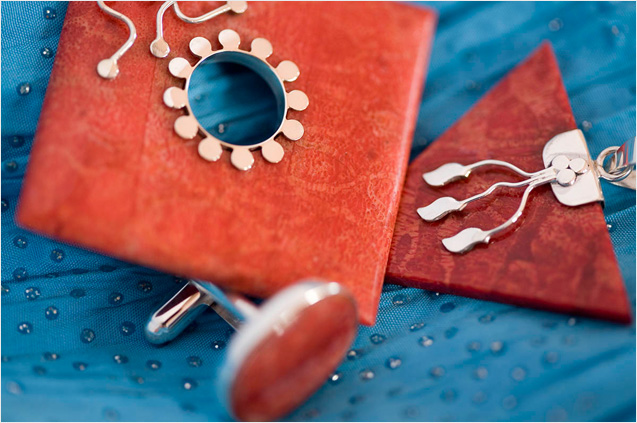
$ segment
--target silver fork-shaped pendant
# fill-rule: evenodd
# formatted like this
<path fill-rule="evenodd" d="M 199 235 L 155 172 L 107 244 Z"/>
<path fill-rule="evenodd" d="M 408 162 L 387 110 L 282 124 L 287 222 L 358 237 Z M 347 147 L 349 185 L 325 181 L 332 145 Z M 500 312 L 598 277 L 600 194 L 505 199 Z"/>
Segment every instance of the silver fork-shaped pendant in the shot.
<path fill-rule="evenodd" d="M 558 201 L 567 206 L 577 206 L 593 202 L 603 202 L 603 197 L 598 178 L 602 177 L 612 182 L 617 182 L 618 178 L 625 178 L 627 173 L 606 176 L 599 164 L 591 159 L 582 132 L 578 129 L 557 135 L 546 144 L 543 153 L 545 169 L 535 172 L 527 172 L 507 162 L 496 160 L 486 160 L 468 165 L 462 165 L 458 163 L 449 163 L 423 175 L 425 181 L 429 186 L 440 187 L 461 179 L 468 178 L 472 171 L 483 166 L 497 166 L 504 167 L 526 178 L 518 182 L 497 182 L 481 193 L 460 201 L 452 197 L 442 197 L 428 205 L 417 210 L 420 217 L 429 223 L 441 219 L 450 213 L 463 210 L 469 203 L 485 198 L 501 187 L 518 188 L 526 186 L 519 207 L 510 219 L 489 231 L 474 227 L 465 229 L 454 236 L 442 240 L 444 247 L 449 251 L 455 253 L 464 253 L 481 243 L 488 244 L 494 235 L 502 232 L 517 222 L 522 215 L 531 192 L 534 188 L 546 184 L 551 184 L 552 190 Z"/>
<path fill-rule="evenodd" d="M 456 200 L 452 197 L 441 197 L 429 205 L 418 209 L 418 214 L 425 220 L 429 222 L 439 220 L 450 213 L 464 209 L 468 204 L 486 197 L 500 187 L 518 188 L 526 186 L 519 206 L 513 216 L 499 226 L 489 230 L 484 230 L 474 227 L 468 228 L 453 236 L 442 240 L 443 246 L 452 253 L 463 253 L 470 250 L 479 243 L 488 243 L 494 235 L 505 230 L 517 222 L 522 215 L 530 194 L 533 189 L 539 186 L 556 181 L 565 184 L 572 184 L 576 178 L 576 174 L 572 169 L 566 168 L 561 169 L 555 166 L 533 173 L 524 172 L 516 167 L 505 162 L 491 161 L 486 161 L 463 167 L 462 171 L 469 169 L 469 172 L 479 166 L 494 165 L 504 166 L 513 169 L 518 173 L 524 176 L 529 176 L 528 179 L 518 182 L 499 182 L 494 184 L 485 191 L 461 201 Z M 432 173 L 438 182 L 445 179 L 445 183 L 458 179 L 458 174 L 448 165 L 444 165 L 430 173 L 423 175 L 426 179 L 432 180 Z M 564 156 L 558 156 L 559 162 L 570 161 Z"/>

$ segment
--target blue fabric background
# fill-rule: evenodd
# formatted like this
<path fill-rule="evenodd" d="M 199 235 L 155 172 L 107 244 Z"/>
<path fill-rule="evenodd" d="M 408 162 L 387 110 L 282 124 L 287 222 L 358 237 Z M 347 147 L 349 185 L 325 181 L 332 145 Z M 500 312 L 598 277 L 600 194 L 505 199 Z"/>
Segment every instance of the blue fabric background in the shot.
<path fill-rule="evenodd" d="M 205 313 L 187 333 L 163 348 L 152 346 L 143 339 L 143 323 L 158 304 L 183 284 L 182 280 L 45 239 L 16 227 L 13 215 L 65 13 L 64 3 L 1 3 L 2 22 L 2 420 L 226 420 L 212 389 L 231 331 L 213 312 Z M 361 328 L 353 350 L 332 379 L 289 419 L 300 420 L 635 420 L 635 325 L 626 326 L 387 285 L 381 299 L 377 326 Z M 635 3 L 470 3 L 429 3 L 441 13 L 413 149 L 416 155 L 471 107 L 486 90 L 546 39 L 553 42 L 578 124 L 585 132 L 593 155 L 635 135 Z M 604 184 L 607 223 L 633 308 L 635 303 L 635 193 Z M 28 81 L 30 94 L 18 95 L 18 87 Z"/>

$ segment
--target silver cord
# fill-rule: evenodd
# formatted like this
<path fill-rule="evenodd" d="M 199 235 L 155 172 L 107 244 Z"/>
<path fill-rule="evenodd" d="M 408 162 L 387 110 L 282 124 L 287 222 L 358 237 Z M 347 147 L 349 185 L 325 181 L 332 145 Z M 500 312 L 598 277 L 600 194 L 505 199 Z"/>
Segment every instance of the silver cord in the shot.
<path fill-rule="evenodd" d="M 467 177 L 473 169 L 483 166 L 490 165 L 503 166 L 521 175 L 527 176 L 528 179 L 518 182 L 497 182 L 481 193 L 460 201 L 452 197 L 442 197 L 427 206 L 419 208 L 417 211 L 421 218 L 429 222 L 436 221 L 453 212 L 461 211 L 471 202 L 482 199 L 493 193 L 499 187 L 517 188 L 526 186 L 520 206 L 513 216 L 502 224 L 490 230 L 484 230 L 477 228 L 468 228 L 451 237 L 442 240 L 443 244 L 448 251 L 456 253 L 463 253 L 469 251 L 476 245 L 482 243 L 489 243 L 493 235 L 505 230 L 517 222 L 523 212 L 530 194 L 535 187 L 556 181 L 560 182 L 560 169 L 553 166 L 534 173 L 526 172 L 509 163 L 496 160 L 486 160 L 465 166 L 454 163 L 446 164 L 431 172 L 424 174 L 424 178 L 430 185 L 439 186 L 447 184 L 451 181 Z"/>
<path fill-rule="evenodd" d="M 123 14 L 107 6 L 103 0 L 97 0 L 98 5 L 102 11 L 111 16 L 124 22 L 127 26 L 129 30 L 129 36 L 127 40 L 110 58 L 100 61 L 97 66 L 97 71 L 100 76 L 105 79 L 114 79 L 119 73 L 117 62 L 132 46 L 137 36 L 137 32 L 132 20 Z"/>
<path fill-rule="evenodd" d="M 231 11 L 238 14 L 243 13 L 247 8 L 247 3 L 244 1 L 229 1 L 224 5 L 202 15 L 197 17 L 190 17 L 184 14 L 179 7 L 177 1 L 170 0 L 163 3 L 157 14 L 156 21 L 156 39 L 150 44 L 150 50 L 153 55 L 158 58 L 163 58 L 167 57 L 170 51 L 170 47 L 163 37 L 163 17 L 165 12 L 170 6 L 174 6 L 175 13 L 181 20 L 187 23 L 194 24 L 202 23 L 220 15 Z"/>
<path fill-rule="evenodd" d="M 463 200 L 459 201 L 452 197 L 445 197 L 439 198 L 430 204 L 417 210 L 420 217 L 427 222 L 432 222 L 440 219 L 453 212 L 461 211 L 471 202 L 483 199 L 491 194 L 500 187 L 518 188 L 526 186 L 520 205 L 514 215 L 502 224 L 490 230 L 484 230 L 474 227 L 465 229 L 453 236 L 442 240 L 444 247 L 449 251 L 455 253 L 464 253 L 481 243 L 488 244 L 493 236 L 505 230 L 515 224 L 522 215 L 531 191 L 536 187 L 550 183 L 554 183 L 562 187 L 569 187 L 574 184 L 578 176 L 586 174 L 589 168 L 589 163 L 581 158 L 570 159 L 564 155 L 556 155 L 550 162 L 550 167 L 533 173 L 526 172 L 509 163 L 496 160 L 486 160 L 464 166 L 457 163 L 449 163 L 423 175 L 426 182 L 432 186 L 443 186 L 450 182 L 468 177 L 472 170 L 481 166 L 492 165 L 502 166 L 528 178 L 518 182 L 498 182 L 491 185 L 487 190 Z"/>
<path fill-rule="evenodd" d="M 507 162 L 496 160 L 485 160 L 466 166 L 456 163 L 448 163 L 433 171 L 423 174 L 423 178 L 428 185 L 438 187 L 443 186 L 451 182 L 469 177 L 472 171 L 483 166 L 498 166 L 506 168 L 525 177 L 530 178 L 536 175 L 538 172 L 533 173 L 527 172 Z"/>
<path fill-rule="evenodd" d="M 547 177 L 534 180 L 525 190 L 520 204 L 514 215 L 502 224 L 490 230 L 484 230 L 474 227 L 465 229 L 453 236 L 442 240 L 443 244 L 448 251 L 455 253 L 463 253 L 468 251 L 478 244 L 483 243 L 488 244 L 493 236 L 515 224 L 522 215 L 528 200 L 529 195 L 533 189 L 541 185 L 551 182 L 555 178 Z"/>
<path fill-rule="evenodd" d="M 156 16 L 156 38 L 151 42 L 150 46 L 150 50 L 153 55 L 158 58 L 163 58 L 167 57 L 170 51 L 170 47 L 163 37 L 163 17 L 166 10 L 175 3 L 175 0 L 170 0 L 163 3 L 160 8 Z"/>
<path fill-rule="evenodd" d="M 205 22 L 224 13 L 231 12 L 238 14 L 243 13 L 247 8 L 247 2 L 243 1 L 229 1 L 224 5 L 202 15 L 197 17 L 190 17 L 183 14 L 175 0 L 170 0 L 164 2 L 160 7 L 156 16 L 156 38 L 151 42 L 150 47 L 151 54 L 158 58 L 166 58 L 170 52 L 170 47 L 164 38 L 163 23 L 163 17 L 167 9 L 173 6 L 177 15 L 182 21 L 193 24 Z M 137 36 L 137 32 L 132 20 L 123 14 L 107 6 L 103 0 L 97 0 L 98 5 L 102 11 L 111 16 L 122 21 L 128 26 L 129 32 L 129 38 L 110 58 L 100 61 L 97 67 L 97 71 L 100 76 L 105 79 L 114 79 L 119 73 L 117 62 L 133 45 Z"/>
<path fill-rule="evenodd" d="M 175 0 L 174 4 L 174 8 L 175 12 L 180 19 L 185 22 L 192 24 L 196 24 L 205 22 L 215 17 L 227 12 L 232 11 L 236 13 L 243 13 L 247 7 L 246 2 L 242 1 L 237 2 L 235 1 L 229 1 L 224 5 L 217 8 L 200 16 L 196 17 L 190 17 L 186 15 L 181 11 L 177 2 Z"/>
<path fill-rule="evenodd" d="M 502 187 L 516 188 L 528 185 L 534 181 L 534 179 L 527 179 L 522 181 L 513 183 L 509 182 L 498 182 L 492 185 L 485 191 L 461 201 L 459 201 L 452 197 L 443 197 L 439 198 L 427 206 L 416 209 L 421 218 L 428 222 L 438 221 L 450 213 L 463 210 L 469 203 L 482 199 L 494 192 L 497 188 Z"/>

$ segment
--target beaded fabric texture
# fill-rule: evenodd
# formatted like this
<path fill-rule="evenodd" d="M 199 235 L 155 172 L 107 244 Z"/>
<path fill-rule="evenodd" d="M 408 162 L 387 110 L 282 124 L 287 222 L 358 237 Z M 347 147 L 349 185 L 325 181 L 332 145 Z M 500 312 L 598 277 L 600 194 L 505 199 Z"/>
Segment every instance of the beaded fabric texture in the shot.
<path fill-rule="evenodd" d="M 156 306 L 183 285 L 183 280 L 42 238 L 16 227 L 13 219 L 16 203 L 66 10 L 64 3 L 2 3 L 2 418 L 6 420 L 155 420 L 191 421 L 227 419 L 212 391 L 232 330 L 212 312 L 205 313 L 183 336 L 161 348 L 148 344 L 143 337 L 143 324 Z M 317 394 L 288 418 L 296 420 L 635 420 L 635 327 L 573 317 L 418 290 L 385 285 L 376 326 L 362 328 L 348 357 Z M 585 132 L 593 157 L 605 147 L 635 136 L 635 3 L 473 3 L 430 3 L 441 13 L 413 151 L 414 156 L 459 118 L 476 100 L 545 39 L 553 42 L 579 128 Z M 635 194 L 604 183 L 605 214 L 633 309 L 635 298 Z"/>

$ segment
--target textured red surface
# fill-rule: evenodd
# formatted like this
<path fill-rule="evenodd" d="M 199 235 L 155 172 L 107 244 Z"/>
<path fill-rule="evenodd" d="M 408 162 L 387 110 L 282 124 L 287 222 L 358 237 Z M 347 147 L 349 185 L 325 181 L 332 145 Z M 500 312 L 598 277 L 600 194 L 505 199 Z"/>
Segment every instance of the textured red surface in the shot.
<path fill-rule="evenodd" d="M 165 36 L 175 57 L 196 58 L 186 49 L 191 38 L 203 35 L 217 45 L 217 33 L 228 27 L 240 33 L 243 49 L 256 37 L 266 37 L 275 48 L 270 64 L 292 59 L 301 69 L 301 77 L 286 88 L 303 90 L 311 100 L 306 112 L 289 112 L 289 117 L 302 121 L 306 135 L 297 142 L 282 141 L 286 157 L 277 165 L 268 164 L 257 153 L 254 169 L 242 173 L 231 166 L 227 152 L 218 163 L 207 163 L 197 155 L 197 140 L 187 142 L 174 135 L 173 122 L 184 113 L 167 108 L 161 100 L 164 89 L 181 84 L 167 72 L 168 61 L 152 58 L 148 47 L 155 35 L 155 15 L 160 3 L 117 3 L 114 7 L 132 18 L 139 31 L 137 42 L 119 62 L 121 74 L 112 82 L 97 77 L 96 64 L 113 53 L 128 36 L 124 24 L 102 14 L 94 2 L 70 2 L 18 210 L 18 221 L 29 229 L 100 252 L 176 274 L 214 281 L 223 286 L 263 298 L 301 278 L 313 276 L 346 284 L 357 298 L 362 323 L 374 322 L 435 23 L 434 13 L 404 5 L 383 3 L 339 3 L 253 2 L 242 16 L 225 15 L 200 25 L 185 25 L 170 10 L 165 16 Z M 217 4 L 184 2 L 182 10 L 191 16 L 201 14 Z"/>
<path fill-rule="evenodd" d="M 470 204 L 463 212 L 453 214 L 436 223 L 425 223 L 417 214 L 416 209 L 448 194 L 459 200 L 483 191 L 496 181 L 520 179 L 508 172 L 493 170 L 477 170 L 466 180 L 441 188 L 427 187 L 421 175 L 449 161 L 467 164 L 484 159 L 499 159 L 508 161 L 525 170 L 538 170 L 543 168 L 541 155 L 544 144 L 556 134 L 576 128 L 558 66 L 549 45 L 545 44 L 526 61 L 510 73 L 471 110 L 427 149 L 410 165 L 398 216 L 388 267 L 387 280 L 393 283 L 556 311 L 581 314 L 624 322 L 630 321 L 630 311 L 600 204 L 594 204 L 573 208 L 559 204 L 547 185 L 533 191 L 524 214 L 515 229 L 486 246 L 482 245 L 462 256 L 446 252 L 440 239 L 451 236 L 468 227 L 493 228 L 508 219 L 519 205 L 521 190 L 497 190 L 497 196 Z"/>
<path fill-rule="evenodd" d="M 254 352 L 247 357 L 236 375 L 230 391 L 230 403 L 235 416 L 244 421 L 266 421 L 277 420 L 301 404 L 324 383 L 342 360 L 357 333 L 356 311 L 350 299 L 343 296 L 333 296 L 318 302 L 301 312 L 285 330 L 277 334 L 264 334 L 264 340 L 254 348 Z"/>

